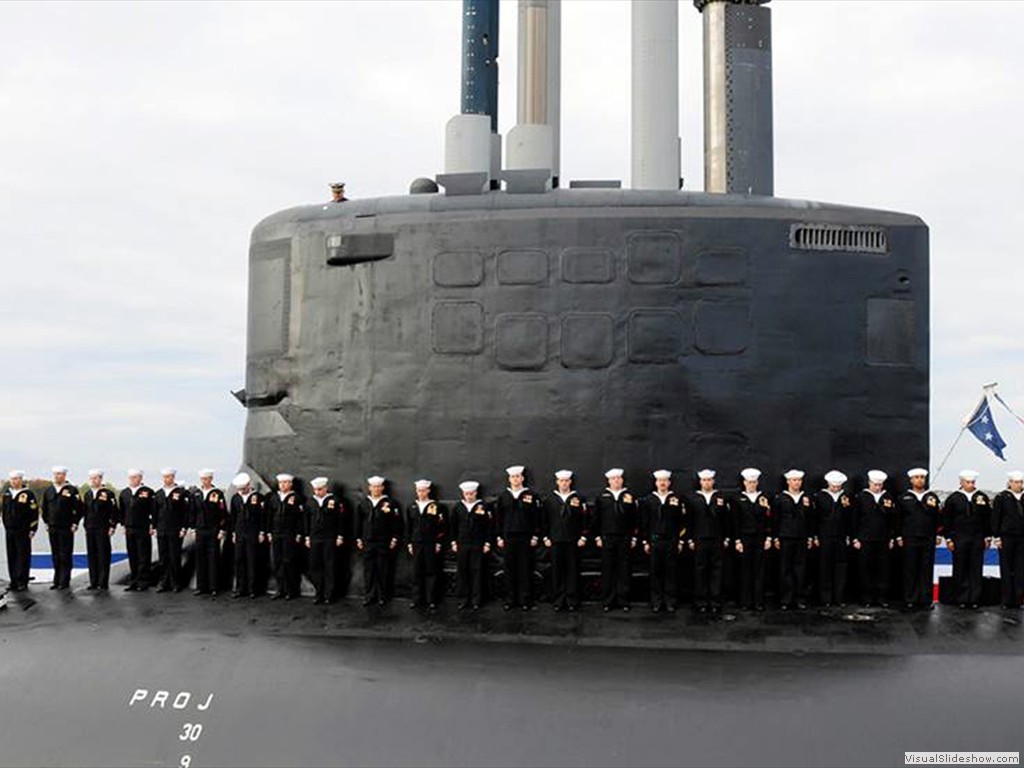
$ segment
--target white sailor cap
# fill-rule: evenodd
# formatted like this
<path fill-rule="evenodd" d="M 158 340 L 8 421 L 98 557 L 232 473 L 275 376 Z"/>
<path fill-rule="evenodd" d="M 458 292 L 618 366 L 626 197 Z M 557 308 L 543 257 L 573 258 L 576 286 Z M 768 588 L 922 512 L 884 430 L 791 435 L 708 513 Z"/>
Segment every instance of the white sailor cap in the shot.
<path fill-rule="evenodd" d="M 922 476 L 927 477 L 929 473 L 927 469 L 919 467 L 913 468 L 907 471 L 907 477 L 912 478 L 916 476 Z"/>
<path fill-rule="evenodd" d="M 797 469 L 791 469 L 784 473 L 784 478 L 787 480 L 796 479 L 800 479 L 804 478 L 805 472 L 801 470 Z"/>
<path fill-rule="evenodd" d="M 165 467 L 161 469 L 160 474 L 163 476 L 172 475 L 176 476 L 177 472 L 177 469 L 173 467 Z"/>
<path fill-rule="evenodd" d="M 329 481 L 328 478 L 320 476 L 322 477 L 317 477 L 310 480 L 310 486 L 314 489 L 321 489 L 326 487 Z"/>
<path fill-rule="evenodd" d="M 68 471 L 67 466 L 61 465 L 54 465 L 51 470 L 53 474 L 64 473 L 65 475 Z"/>
<path fill-rule="evenodd" d="M 840 471 L 836 470 L 831 470 L 823 476 L 827 484 L 831 486 L 839 486 L 844 484 L 848 481 L 848 477 Z"/>
<path fill-rule="evenodd" d="M 213 469 L 207 468 L 203 468 L 198 471 L 198 476 L 200 479 L 208 477 L 213 477 L 215 473 Z"/>
<path fill-rule="evenodd" d="M 1014 470 L 1007 473 L 1008 480 L 1013 481 L 1024 481 L 1024 472 L 1018 470 Z"/>
<path fill-rule="evenodd" d="M 880 470 L 871 470 L 867 472 L 868 481 L 872 483 L 884 483 L 888 479 L 888 475 L 884 472 Z"/>
<path fill-rule="evenodd" d="M 130 477 L 132 476 L 136 476 L 143 477 L 143 470 L 136 468 L 129 468 L 125 474 Z"/>
<path fill-rule="evenodd" d="M 414 487 L 419 490 L 425 490 L 431 488 L 432 482 L 428 479 L 419 479 L 414 482 Z"/>
<path fill-rule="evenodd" d="M 479 483 L 476 481 L 465 481 L 459 484 L 460 490 L 464 492 L 471 492 L 476 491 L 479 487 Z"/>
<path fill-rule="evenodd" d="M 90 478 L 95 477 L 104 477 L 104 470 L 97 468 L 93 468 L 88 470 L 87 476 Z"/>
<path fill-rule="evenodd" d="M 964 480 L 973 481 L 977 479 L 980 473 L 974 470 L 969 469 L 965 469 L 960 471 L 959 476 L 958 474 L 959 479 Z"/>
<path fill-rule="evenodd" d="M 294 480 L 294 475 L 287 473 L 280 473 L 275 476 L 275 480 L 279 483 L 284 482 L 290 482 Z"/>
<path fill-rule="evenodd" d="M 251 484 L 251 476 L 247 473 L 243 472 L 238 474 L 233 478 L 232 485 L 237 488 L 242 488 Z"/>
<path fill-rule="evenodd" d="M 663 469 L 659 469 L 652 473 L 653 477 L 657 480 L 664 479 L 670 479 L 672 475 L 671 471 Z"/>
<path fill-rule="evenodd" d="M 697 473 L 698 479 L 714 479 L 716 475 L 715 470 L 709 469 L 702 469 Z"/>
<path fill-rule="evenodd" d="M 524 474 L 525 468 L 523 465 L 513 465 L 506 468 L 506 472 L 508 476 L 516 475 L 520 475 Z"/>
<path fill-rule="evenodd" d="M 760 469 L 754 468 L 746 468 L 741 471 L 741 476 L 744 480 L 751 481 L 755 481 L 759 479 L 762 473 Z"/>
<path fill-rule="evenodd" d="M 621 468 L 611 468 L 605 472 L 605 478 L 609 479 L 617 477 L 622 477 L 624 474 L 624 470 Z"/>
<path fill-rule="evenodd" d="M 573 477 L 573 473 L 571 470 L 563 469 L 554 473 L 555 478 L 561 480 L 571 479 Z"/>
<path fill-rule="evenodd" d="M 368 485 L 383 485 L 385 482 L 385 478 L 378 475 L 367 477 L 366 481 Z"/>
<path fill-rule="evenodd" d="M 9 472 L 9 479 L 24 479 L 26 474 L 24 470 L 15 469 Z"/>

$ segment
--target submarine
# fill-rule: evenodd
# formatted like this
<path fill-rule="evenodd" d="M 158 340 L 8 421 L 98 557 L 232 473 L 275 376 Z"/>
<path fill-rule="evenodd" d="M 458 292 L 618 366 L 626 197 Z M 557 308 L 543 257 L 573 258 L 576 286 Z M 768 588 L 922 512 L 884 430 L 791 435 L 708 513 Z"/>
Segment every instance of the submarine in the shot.
<path fill-rule="evenodd" d="M 778 475 L 796 465 L 817 476 L 832 467 L 929 465 L 929 229 L 917 215 L 773 197 L 771 10 L 762 0 L 694 2 L 703 27 L 704 191 L 684 190 L 680 176 L 678 3 L 635 2 L 632 17 L 631 188 L 611 180 L 564 180 L 560 175 L 560 4 L 532 0 L 519 5 L 517 123 L 503 138 L 498 132 L 498 0 L 466 1 L 463 11 L 461 110 L 446 126 L 443 174 L 413 182 L 407 195 L 294 207 L 268 216 L 251 232 L 245 388 L 235 394 L 247 408 L 243 464 L 265 481 L 284 469 L 306 478 L 322 474 L 359 488 L 367 475 L 384 474 L 397 490 L 424 476 L 448 499 L 463 478 L 497 482 L 508 464 L 524 464 L 536 480 L 562 468 L 574 469 L 581 489 L 602 488 L 604 469 L 622 466 L 635 482 L 662 466 L 684 477 L 712 466 L 737 486 L 739 469 L 756 465 Z"/>
<path fill-rule="evenodd" d="M 495 481 L 506 464 L 524 462 L 535 479 L 568 465 L 586 491 L 612 463 L 638 479 L 658 465 L 683 473 L 714 465 L 722 478 L 752 463 L 779 472 L 796 463 L 813 475 L 833 465 L 902 467 L 928 459 L 928 227 L 915 215 L 773 197 L 771 11 L 765 1 L 697 0 L 704 31 L 705 172 L 703 192 L 681 188 L 678 132 L 677 0 L 633 0 L 633 169 L 629 189 L 609 180 L 565 180 L 559 176 L 559 1 L 519 0 L 519 124 L 503 138 L 497 134 L 497 0 L 465 0 L 461 113 L 447 125 L 444 169 L 394 197 L 300 206 L 268 216 L 251 233 L 245 387 L 236 394 L 247 410 L 243 466 L 266 482 L 281 470 L 356 484 L 369 473 L 384 473 L 398 490 L 427 474 L 446 497 L 466 476 Z M 716 622 L 698 616 L 606 615 L 599 612 L 458 615 L 446 605 L 440 617 L 360 610 L 352 599 L 326 609 L 304 602 L 232 601 L 146 593 L 86 593 L 78 579 L 69 593 L 29 588 L 11 595 L 0 619 L 0 765 L 549 765 L 889 765 L 907 749 L 1014 750 L 1024 657 L 1020 621 L 993 611 L 878 612 L 735 615 Z"/>

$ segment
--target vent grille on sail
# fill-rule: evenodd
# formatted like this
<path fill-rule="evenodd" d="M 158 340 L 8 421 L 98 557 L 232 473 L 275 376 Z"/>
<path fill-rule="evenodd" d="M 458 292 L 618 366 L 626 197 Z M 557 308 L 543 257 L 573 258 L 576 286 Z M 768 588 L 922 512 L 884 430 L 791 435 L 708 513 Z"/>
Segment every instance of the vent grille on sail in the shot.
<path fill-rule="evenodd" d="M 804 224 L 792 224 L 790 231 L 790 248 L 804 250 L 839 251 L 885 254 L 888 252 L 888 240 L 886 230 L 880 227 L 839 225 L 831 224 Z"/>

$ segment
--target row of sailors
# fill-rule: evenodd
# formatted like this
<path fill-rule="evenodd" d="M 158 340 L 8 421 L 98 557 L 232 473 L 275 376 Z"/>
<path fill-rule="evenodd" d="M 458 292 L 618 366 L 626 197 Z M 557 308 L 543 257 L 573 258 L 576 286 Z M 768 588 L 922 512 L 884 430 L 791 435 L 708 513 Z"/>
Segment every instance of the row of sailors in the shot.
<path fill-rule="evenodd" d="M 157 491 L 144 484 L 141 470 L 129 470 L 127 487 L 118 494 L 104 486 L 100 469 L 89 472 L 89 487 L 81 497 L 62 467 L 53 467 L 54 480 L 38 504 L 21 471 L 12 471 L 2 503 L 12 590 L 27 588 L 32 535 L 37 531 L 40 508 L 55 562 L 52 589 L 68 589 L 74 532 L 85 523 L 91 590 L 109 588 L 110 537 L 118 524 L 125 528 L 131 578 L 128 590 L 146 587 L 154 534 L 165 569 L 159 591 L 184 589 L 181 546 L 188 531 L 195 534 L 198 594 L 216 592 L 219 553 L 226 539 L 233 543 L 236 596 L 255 595 L 260 547 L 269 543 L 279 596 L 290 599 L 299 595 L 301 549 L 305 546 L 318 604 L 336 597 L 337 562 L 354 543 L 364 563 L 365 604 L 389 602 L 393 591 L 396 554 L 403 543 L 414 560 L 415 604 L 434 609 L 440 599 L 444 555 L 449 550 L 456 555 L 461 608 L 478 609 L 483 602 L 488 556 L 495 548 L 504 555 L 506 610 L 532 608 L 533 553 L 541 544 L 550 549 L 555 609 L 578 610 L 580 553 L 590 542 L 601 552 L 603 608 L 629 610 L 630 553 L 638 548 L 650 559 L 651 607 L 656 611 L 677 609 L 678 558 L 687 549 L 693 554 L 695 604 L 702 611 L 717 611 L 722 605 L 723 560 L 728 551 L 738 554 L 742 606 L 763 610 L 767 554 L 777 551 L 782 608 L 804 607 L 808 558 L 817 556 L 822 603 L 845 604 L 847 564 L 858 557 L 863 601 L 885 606 L 890 549 L 903 550 L 903 595 L 907 608 L 931 607 L 935 546 L 944 543 L 952 551 L 955 601 L 963 607 L 980 604 L 985 548 L 999 549 L 1003 608 L 1020 608 L 1024 592 L 1024 472 L 1009 472 L 1007 487 L 992 500 L 976 487 L 978 472 L 960 472 L 959 489 L 942 502 L 928 487 L 925 468 L 908 470 L 909 490 L 896 496 L 885 489 L 887 474 L 876 469 L 867 473 L 868 487 L 855 495 L 844 489 L 849 479 L 836 469 L 825 475 L 827 487 L 813 494 L 803 491 L 804 473 L 796 468 L 784 473 L 787 489 L 771 498 L 759 489 L 760 470 L 742 470 L 743 491 L 728 497 L 716 489 L 714 469 L 698 472 L 699 490 L 683 495 L 672 489 L 670 470 L 654 471 L 654 491 L 639 498 L 625 487 L 623 469 L 606 471 L 607 487 L 589 504 L 574 488 L 571 470 L 555 472 L 555 490 L 542 496 L 524 484 L 524 466 L 507 467 L 508 485 L 493 501 L 481 500 L 476 480 L 460 483 L 461 500 L 450 510 L 433 497 L 429 479 L 415 481 L 415 500 L 404 510 L 385 493 L 385 477 L 368 477 L 366 494 L 353 511 L 329 490 L 328 477 L 312 479 L 312 497 L 302 501 L 289 474 L 276 475 L 278 490 L 265 495 L 255 491 L 248 473 L 235 476 L 231 498 L 213 484 L 212 470 L 199 471 L 200 486 L 191 490 L 178 485 L 174 468 L 165 468 Z"/>

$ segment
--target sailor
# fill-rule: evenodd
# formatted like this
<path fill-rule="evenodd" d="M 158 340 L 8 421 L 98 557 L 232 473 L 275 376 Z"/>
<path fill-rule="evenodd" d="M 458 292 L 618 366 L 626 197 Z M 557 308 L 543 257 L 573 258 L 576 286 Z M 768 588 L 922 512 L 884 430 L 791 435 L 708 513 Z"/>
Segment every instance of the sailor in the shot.
<path fill-rule="evenodd" d="M 444 550 L 447 535 L 448 515 L 447 509 L 431 497 L 431 480 L 419 479 L 414 482 L 415 498 L 407 507 L 405 524 L 407 549 L 413 560 L 413 577 L 411 609 L 426 608 L 431 612 L 436 612 L 443 593 L 443 572 Z"/>
<path fill-rule="evenodd" d="M 780 554 L 780 598 L 782 610 L 787 610 L 794 607 L 802 609 L 806 607 L 806 566 L 808 551 L 813 548 L 813 510 L 811 497 L 803 491 L 804 471 L 793 468 L 784 474 L 787 486 L 786 490 L 776 495 L 773 505 L 773 544 Z"/>
<path fill-rule="evenodd" d="M 67 482 L 67 466 L 56 466 L 52 468 L 53 476 L 53 484 L 44 491 L 41 508 L 43 521 L 46 525 L 50 543 L 54 572 L 51 589 L 68 589 L 71 575 L 74 539 L 81 513 L 81 502 L 77 488 Z"/>
<path fill-rule="evenodd" d="M 687 511 L 683 501 L 671 488 L 671 471 L 664 469 L 654 471 L 655 489 L 640 501 L 641 535 L 644 552 L 650 556 L 650 600 L 651 610 L 656 613 L 666 610 L 674 613 L 677 609 L 678 561 L 684 545 L 687 532 Z"/>
<path fill-rule="evenodd" d="M 528 487 L 524 485 L 524 466 L 514 465 L 506 468 L 508 485 L 497 498 L 495 510 L 495 520 L 498 548 L 504 551 L 504 564 L 506 587 L 504 610 L 509 611 L 516 607 L 526 611 L 533 609 L 532 583 L 533 569 L 533 551 L 539 543 L 540 521 L 540 505 L 538 496 Z"/>
<path fill-rule="evenodd" d="M 946 498 L 941 515 L 943 532 L 947 547 L 953 554 L 953 566 L 954 600 L 962 608 L 978 608 L 982 598 L 984 556 L 985 548 L 991 544 L 991 505 L 988 496 L 977 489 L 978 472 L 967 469 L 959 472 L 959 489 Z"/>
<path fill-rule="evenodd" d="M 887 596 L 889 577 L 889 554 L 895 543 L 895 503 L 891 495 L 885 490 L 884 485 L 889 476 L 878 469 L 867 472 L 868 487 L 860 492 L 856 498 L 852 530 L 852 546 L 858 551 L 862 601 L 865 606 L 880 605 L 888 608 Z"/>
<path fill-rule="evenodd" d="M 133 468 L 127 471 L 128 485 L 120 492 L 118 521 L 124 526 L 130 575 L 128 585 L 124 591 L 143 591 L 148 589 L 152 556 L 152 536 L 155 532 L 154 523 L 154 491 L 143 483 L 143 471 Z"/>
<path fill-rule="evenodd" d="M 299 596 L 301 583 L 300 548 L 303 541 L 304 518 L 301 505 L 293 487 L 294 477 L 287 473 L 280 473 L 275 477 L 278 487 L 277 492 L 269 495 L 266 502 L 266 512 L 268 520 L 268 539 L 271 545 L 271 563 L 277 586 L 277 590 L 271 598 L 290 600 Z"/>
<path fill-rule="evenodd" d="M 177 470 L 171 466 L 161 469 L 162 485 L 157 491 L 154 498 L 154 518 L 158 549 L 158 554 L 163 573 L 157 592 L 165 592 L 172 589 L 179 593 L 185 586 L 182 562 L 182 544 L 189 522 L 191 506 L 191 496 L 186 489 L 178 485 L 176 481 Z"/>
<path fill-rule="evenodd" d="M 716 471 L 706 468 L 698 471 L 699 489 L 686 501 L 689 514 L 689 544 L 694 553 L 694 589 L 695 606 L 699 612 L 720 613 L 722 606 L 722 592 L 725 552 L 731 541 L 731 522 L 725 496 L 715 489 Z"/>
<path fill-rule="evenodd" d="M 253 489 L 250 475 L 244 472 L 236 475 L 232 482 L 235 492 L 231 499 L 230 504 L 235 561 L 235 581 L 233 598 L 249 597 L 255 600 L 260 590 L 260 573 L 261 545 L 265 542 L 266 534 L 265 500 L 261 494 Z"/>
<path fill-rule="evenodd" d="M 1020 609 L 1024 595 L 1024 472 L 1014 470 L 1008 473 L 1008 487 L 998 494 L 993 501 L 992 531 L 994 538 L 993 544 L 999 550 L 1002 607 L 1007 610 Z"/>
<path fill-rule="evenodd" d="M 16 592 L 26 590 L 29 584 L 31 552 L 31 543 L 38 528 L 39 520 L 39 508 L 35 494 L 25 485 L 25 472 L 21 470 L 14 470 L 9 473 L 9 485 L 2 496 L 2 519 L 5 530 L 6 548 L 9 577 L 9 589 Z"/>
<path fill-rule="evenodd" d="M 903 595 L 905 606 L 908 610 L 933 607 L 933 588 L 935 549 L 941 542 L 938 532 L 940 520 L 940 501 L 937 495 L 928 489 L 928 469 L 914 468 L 907 472 L 911 487 L 897 498 L 897 543 L 901 543 L 903 554 Z"/>
<path fill-rule="evenodd" d="M 851 540 L 851 527 L 854 501 L 844 487 L 849 478 L 841 471 L 833 469 L 825 474 L 826 487 L 815 494 L 813 500 L 815 512 L 814 536 L 819 558 L 819 595 L 821 603 L 826 607 L 834 605 L 845 606 L 848 563 L 848 550 Z"/>
<path fill-rule="evenodd" d="M 89 486 L 83 497 L 84 524 L 86 535 L 89 581 L 88 591 L 101 590 L 106 592 L 109 588 L 109 577 L 111 562 L 111 539 L 119 517 L 115 492 L 104 486 L 104 472 L 99 469 L 90 469 L 88 475 Z"/>
<path fill-rule="evenodd" d="M 586 532 L 587 525 L 586 506 L 582 497 L 572 488 L 574 473 L 566 468 L 555 472 L 556 488 L 543 502 L 542 513 L 542 528 L 544 545 L 550 550 L 552 583 L 552 606 L 557 613 L 563 610 L 574 612 L 580 608 L 579 573 L 580 567 L 580 555 L 587 543 Z"/>
<path fill-rule="evenodd" d="M 631 569 L 630 558 L 631 552 L 638 544 L 640 518 L 636 499 L 624 485 L 624 470 L 620 468 L 611 468 L 605 474 L 608 484 L 596 500 L 594 515 L 591 522 L 590 534 L 601 553 L 603 610 L 607 612 L 619 606 L 625 612 L 630 611 L 629 596 Z"/>
<path fill-rule="evenodd" d="M 491 551 L 494 533 L 493 516 L 485 503 L 478 498 L 479 482 L 468 480 L 460 483 L 461 500 L 451 512 L 451 549 L 456 555 L 457 577 L 457 589 L 460 600 L 459 611 L 471 609 L 475 612 L 479 610 L 484 600 L 484 585 L 488 570 L 487 557 Z"/>
<path fill-rule="evenodd" d="M 338 203 L 347 202 L 348 200 L 345 196 L 345 184 L 342 182 L 334 182 L 329 185 L 330 187 L 332 198 L 331 202 Z"/>
<path fill-rule="evenodd" d="M 191 495 L 192 505 L 189 527 L 195 534 L 196 589 L 194 595 L 210 594 L 215 597 L 218 591 L 219 583 L 218 575 L 221 544 L 226 536 L 230 521 L 224 492 L 214 486 L 214 471 L 210 469 L 201 469 L 198 474 L 200 485 Z"/>
<path fill-rule="evenodd" d="M 309 575 L 315 591 L 314 604 L 321 605 L 333 602 L 335 598 L 335 554 L 346 541 L 341 527 L 345 506 L 328 490 L 329 480 L 325 477 L 316 477 L 309 482 L 314 494 L 305 504 L 305 545 L 309 552 Z"/>
<path fill-rule="evenodd" d="M 394 564 L 394 556 L 402 535 L 402 518 L 399 508 L 385 493 L 385 478 L 377 474 L 366 479 L 368 494 L 359 503 L 356 510 L 355 535 L 357 549 L 362 552 L 364 571 L 364 606 L 368 606 L 375 602 L 383 608 L 391 599 L 389 570 Z"/>
<path fill-rule="evenodd" d="M 771 547 L 771 506 L 769 498 L 759 489 L 760 470 L 756 468 L 746 468 L 740 472 L 744 489 L 731 501 L 732 523 L 735 549 L 739 556 L 740 604 L 744 609 L 763 611 L 765 607 L 764 589 L 767 554 Z"/>

